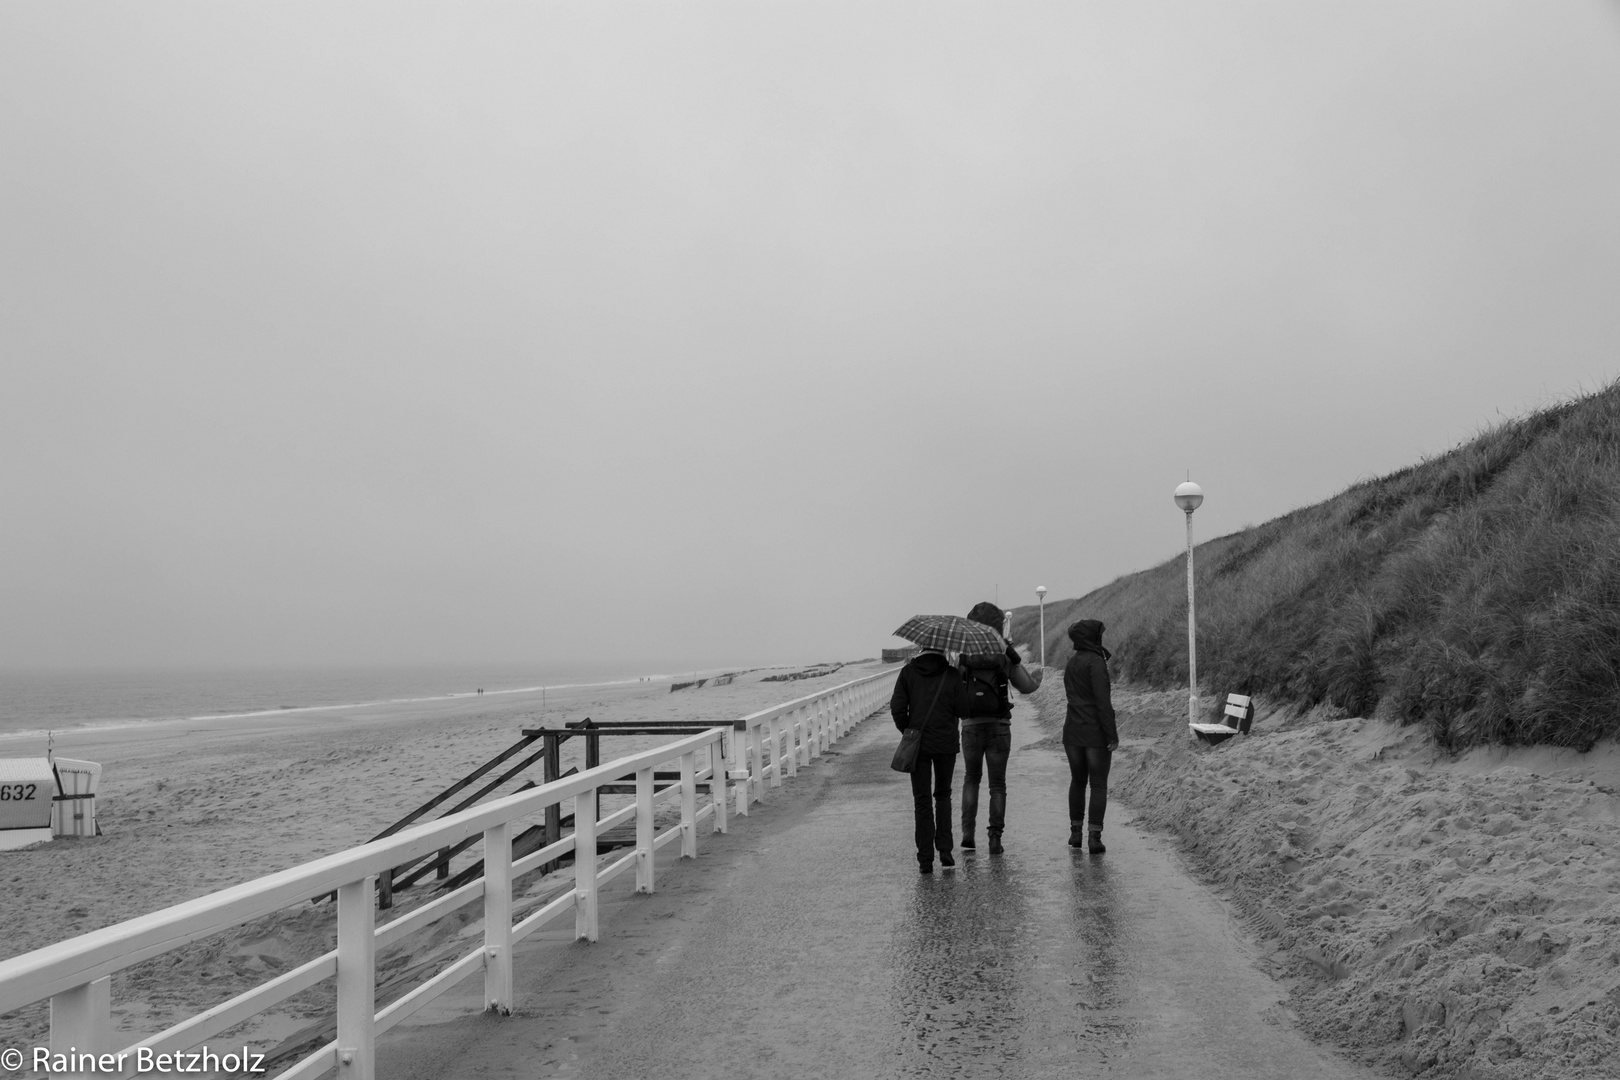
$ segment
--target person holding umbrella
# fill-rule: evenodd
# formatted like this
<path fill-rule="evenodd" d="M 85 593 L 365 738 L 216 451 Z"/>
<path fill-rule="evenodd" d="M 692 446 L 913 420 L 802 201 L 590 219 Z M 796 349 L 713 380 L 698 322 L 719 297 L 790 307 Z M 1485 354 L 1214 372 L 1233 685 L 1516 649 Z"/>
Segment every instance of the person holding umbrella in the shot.
<path fill-rule="evenodd" d="M 968 697 L 960 731 L 965 776 L 961 802 L 961 848 L 973 849 L 980 790 L 986 766 L 989 773 L 989 802 L 986 834 L 989 854 L 1001 855 L 1007 798 L 1007 766 L 1011 750 L 1012 687 L 1027 696 L 1040 686 L 1042 671 L 1029 672 L 1016 648 L 1005 642 L 1002 650 L 961 656 L 961 666 Z M 1004 624 L 1005 612 L 990 601 L 977 603 L 969 612 L 967 618 L 998 631 Z"/>
<path fill-rule="evenodd" d="M 900 670 L 889 705 L 896 727 L 903 732 L 914 727 L 922 733 L 916 761 L 910 772 L 914 813 L 914 834 L 919 871 L 925 874 L 933 873 L 936 851 L 941 867 L 954 867 L 952 824 L 952 786 L 955 763 L 960 750 L 958 723 L 964 708 L 964 687 L 959 671 L 946 659 L 945 652 L 984 651 L 987 642 L 1001 643 L 999 634 L 971 621 L 955 616 L 916 616 L 894 633 L 918 644 L 923 650 Z"/>
<path fill-rule="evenodd" d="M 1071 847 L 1086 845 L 1092 855 L 1106 852 L 1101 838 L 1107 801 L 1107 784 L 1112 752 L 1120 744 L 1111 697 L 1111 686 L 1106 663 L 1111 653 L 1102 645 L 1103 623 L 1093 619 L 1081 619 L 1070 626 L 1067 633 L 1076 651 L 1063 672 L 1068 709 L 1061 737 L 1072 775 L 1068 795 L 1071 832 L 1068 842 Z M 1089 809 L 1089 840 L 1084 837 Z M 1090 790 L 1088 807 L 1087 786 Z"/>

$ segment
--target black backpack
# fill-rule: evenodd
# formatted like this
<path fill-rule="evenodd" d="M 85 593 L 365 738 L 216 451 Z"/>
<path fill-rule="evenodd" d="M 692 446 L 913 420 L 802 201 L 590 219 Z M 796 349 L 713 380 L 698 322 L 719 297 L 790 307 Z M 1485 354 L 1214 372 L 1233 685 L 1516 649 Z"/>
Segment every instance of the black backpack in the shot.
<path fill-rule="evenodd" d="M 960 659 L 967 703 L 964 718 L 1011 718 L 1010 682 L 1008 672 L 1008 660 L 1005 653 L 965 655 Z"/>

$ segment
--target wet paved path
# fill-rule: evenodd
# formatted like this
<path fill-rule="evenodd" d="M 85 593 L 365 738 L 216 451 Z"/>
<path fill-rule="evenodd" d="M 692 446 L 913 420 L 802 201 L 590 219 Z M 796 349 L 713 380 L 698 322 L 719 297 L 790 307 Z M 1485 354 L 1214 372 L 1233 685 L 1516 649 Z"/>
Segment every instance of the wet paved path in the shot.
<path fill-rule="evenodd" d="M 1275 1080 L 1369 1078 L 1378 1075 L 1310 1044 L 1283 1019 L 1282 988 L 1254 967 L 1255 954 L 1220 901 L 1183 871 L 1168 843 L 1132 828 L 1122 806 L 1111 812 L 1108 854 L 1096 858 L 1067 848 L 1066 769 L 1059 749 L 1028 745 L 1041 736 L 1022 707 L 1015 726 L 1005 855 L 958 853 L 958 867 L 920 876 L 911 850 L 910 785 L 886 766 L 896 735 L 885 716 L 873 718 L 722 837 L 702 837 L 700 864 L 662 868 L 659 895 L 613 899 L 603 907 L 603 939 L 594 945 L 545 943 L 517 957 L 519 1012 L 509 1019 L 474 1016 L 409 1029 L 384 1046 L 379 1077 L 671 1077 L 1077 1077 Z"/>

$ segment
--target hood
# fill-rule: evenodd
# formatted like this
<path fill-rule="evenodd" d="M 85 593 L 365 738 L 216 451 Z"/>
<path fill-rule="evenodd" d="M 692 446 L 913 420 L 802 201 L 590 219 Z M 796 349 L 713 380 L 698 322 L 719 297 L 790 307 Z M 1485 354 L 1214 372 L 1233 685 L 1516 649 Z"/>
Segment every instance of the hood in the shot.
<path fill-rule="evenodd" d="M 1102 645 L 1102 635 L 1105 628 L 1103 623 L 1094 619 L 1082 619 L 1071 625 L 1068 630 L 1068 636 L 1077 651 L 1088 651 L 1103 656 L 1106 660 L 1111 655 Z"/>
<path fill-rule="evenodd" d="M 931 677 L 939 674 L 949 667 L 948 661 L 943 654 L 936 652 L 925 652 L 912 659 L 911 663 L 920 674 Z"/>

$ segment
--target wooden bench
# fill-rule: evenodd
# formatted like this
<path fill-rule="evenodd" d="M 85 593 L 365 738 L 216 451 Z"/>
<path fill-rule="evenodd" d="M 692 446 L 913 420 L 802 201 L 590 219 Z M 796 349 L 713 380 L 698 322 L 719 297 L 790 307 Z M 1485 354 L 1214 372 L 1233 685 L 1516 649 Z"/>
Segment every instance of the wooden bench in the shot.
<path fill-rule="evenodd" d="M 1199 740 L 1216 745 L 1238 733 L 1249 734 L 1255 710 L 1252 697 L 1233 693 L 1227 695 L 1222 723 L 1192 723 L 1188 726 Z"/>

